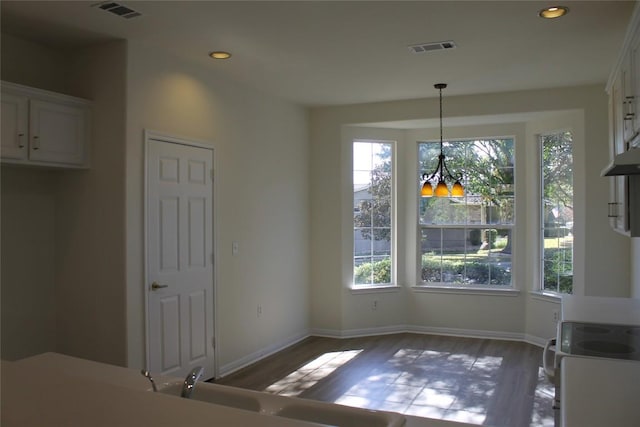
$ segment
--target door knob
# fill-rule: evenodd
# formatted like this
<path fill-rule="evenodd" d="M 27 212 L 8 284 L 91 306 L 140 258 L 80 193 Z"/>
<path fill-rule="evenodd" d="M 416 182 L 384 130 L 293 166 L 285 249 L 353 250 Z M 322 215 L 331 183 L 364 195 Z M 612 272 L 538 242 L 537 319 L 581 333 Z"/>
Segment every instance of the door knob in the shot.
<path fill-rule="evenodd" d="M 151 285 L 151 289 L 153 290 L 157 290 L 162 288 L 166 288 L 169 286 L 167 285 L 161 285 L 154 281 Z"/>

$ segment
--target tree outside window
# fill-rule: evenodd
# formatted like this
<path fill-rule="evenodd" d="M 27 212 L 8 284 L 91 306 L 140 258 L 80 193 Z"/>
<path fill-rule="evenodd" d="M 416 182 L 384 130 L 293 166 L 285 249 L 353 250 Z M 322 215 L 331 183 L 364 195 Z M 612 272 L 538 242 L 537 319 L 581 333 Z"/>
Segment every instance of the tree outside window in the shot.
<path fill-rule="evenodd" d="M 467 286 L 475 287 L 498 286 L 511 286 L 512 232 L 515 222 L 515 188 L 514 184 L 515 158 L 513 138 L 499 139 L 477 139 L 445 142 L 443 148 L 448 168 L 455 173 L 462 172 L 465 197 L 458 198 L 419 197 L 419 209 L 421 282 L 427 285 Z M 420 173 L 432 171 L 436 165 L 440 147 L 438 142 L 419 142 L 418 147 Z"/>
<path fill-rule="evenodd" d="M 566 131 L 552 134 L 541 135 L 540 139 L 542 187 L 541 202 L 541 213 L 542 281 L 541 286 L 542 290 L 563 293 L 572 293 L 573 273 L 573 175 L 572 136 L 571 132 Z"/>
<path fill-rule="evenodd" d="M 353 213 L 354 233 L 354 286 L 371 286 L 392 284 L 392 217 L 393 211 L 392 164 L 393 146 L 390 142 L 358 141 L 353 143 L 353 197 L 354 209 Z"/>

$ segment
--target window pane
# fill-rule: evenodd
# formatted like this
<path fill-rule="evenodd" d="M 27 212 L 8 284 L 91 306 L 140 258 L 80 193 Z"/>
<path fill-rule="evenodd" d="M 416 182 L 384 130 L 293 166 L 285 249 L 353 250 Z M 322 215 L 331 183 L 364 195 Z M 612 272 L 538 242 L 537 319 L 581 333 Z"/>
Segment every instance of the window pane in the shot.
<path fill-rule="evenodd" d="M 488 223 L 493 224 L 513 224 L 514 220 L 514 196 L 496 196 L 493 201 L 493 205 L 487 207 L 487 215 Z"/>
<path fill-rule="evenodd" d="M 542 289 L 564 293 L 572 293 L 573 269 L 573 174 L 572 135 L 569 131 L 541 136 L 541 158 L 542 192 L 541 198 L 542 226 Z"/>
<path fill-rule="evenodd" d="M 469 208 L 463 199 L 453 198 L 442 198 L 434 197 L 426 198 L 420 197 L 420 220 L 421 224 L 465 224 L 467 220 L 467 212 Z"/>
<path fill-rule="evenodd" d="M 421 280 L 429 282 L 441 282 L 442 254 L 442 229 L 430 229 L 421 229 L 421 267 L 422 265 Z"/>
<path fill-rule="evenodd" d="M 462 172 L 465 195 L 460 198 L 419 197 L 419 223 L 421 227 L 421 279 L 427 283 L 472 286 L 511 286 L 511 230 L 515 222 L 514 139 L 489 139 L 485 140 L 468 140 L 447 142 L 443 146 L 447 167 L 454 176 Z M 427 164 L 435 168 L 440 150 L 440 142 L 423 142 L 418 144 L 419 166 L 424 173 Z"/>
<path fill-rule="evenodd" d="M 354 193 L 353 197 L 354 209 L 353 221 L 354 225 L 354 285 L 374 285 L 391 283 L 392 195 L 392 144 L 376 142 L 353 142 L 353 175 Z"/>
<path fill-rule="evenodd" d="M 492 229 L 464 228 L 422 228 L 421 233 L 421 280 L 432 283 L 440 283 L 450 285 L 481 286 L 511 286 L 511 229 L 507 228 Z"/>

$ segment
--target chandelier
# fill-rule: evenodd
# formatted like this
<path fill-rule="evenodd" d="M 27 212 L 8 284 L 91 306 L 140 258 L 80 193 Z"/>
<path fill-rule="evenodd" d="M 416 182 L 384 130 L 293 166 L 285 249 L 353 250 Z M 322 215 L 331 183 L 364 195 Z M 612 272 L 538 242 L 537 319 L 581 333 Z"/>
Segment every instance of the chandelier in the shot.
<path fill-rule="evenodd" d="M 438 157 L 438 163 L 434 171 L 430 174 L 424 173 L 421 178 L 422 183 L 421 194 L 422 197 L 445 197 L 449 196 L 456 197 L 460 197 L 464 196 L 464 188 L 461 183 L 462 177 L 461 173 L 455 176 L 450 173 L 446 164 L 445 157 L 443 152 L 442 99 L 442 89 L 446 88 L 448 84 L 442 83 L 434 84 L 434 87 L 439 90 L 440 106 L 440 154 Z M 450 193 L 447 182 L 453 183 Z"/>

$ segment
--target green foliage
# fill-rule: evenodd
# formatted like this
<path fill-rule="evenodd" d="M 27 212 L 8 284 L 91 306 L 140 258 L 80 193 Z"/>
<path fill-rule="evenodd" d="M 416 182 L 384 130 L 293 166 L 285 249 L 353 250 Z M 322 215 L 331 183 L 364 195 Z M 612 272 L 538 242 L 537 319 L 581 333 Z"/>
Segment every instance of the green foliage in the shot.
<path fill-rule="evenodd" d="M 471 285 L 509 285 L 511 282 L 511 276 L 510 271 L 500 266 L 475 260 L 449 259 L 445 259 L 433 258 L 428 255 L 424 255 L 422 261 L 422 280 L 429 282 L 441 282 Z M 443 271 L 445 276 L 443 280 L 443 278 Z"/>
<path fill-rule="evenodd" d="M 563 293 L 572 294 L 572 289 L 573 275 L 571 270 L 572 266 L 572 251 L 565 248 L 548 248 L 544 250 L 544 270 L 543 289 Z"/>
<path fill-rule="evenodd" d="M 494 247 L 494 244 L 496 240 L 498 233 L 496 229 L 487 229 L 485 230 L 484 231 L 484 241 L 485 241 L 491 245 L 491 247 Z"/>
<path fill-rule="evenodd" d="M 470 244 L 474 246 L 478 246 L 481 245 L 482 241 L 481 230 L 479 229 L 471 229 L 469 233 L 469 238 Z"/>
<path fill-rule="evenodd" d="M 572 134 L 569 132 L 561 132 L 542 136 L 542 144 L 544 195 L 545 200 L 551 201 L 552 206 L 559 204 L 562 206 L 572 208 L 573 202 L 573 175 Z"/>
<path fill-rule="evenodd" d="M 391 147 L 386 145 L 381 145 L 382 152 L 378 154 L 383 163 L 375 167 L 371 172 L 370 186 L 369 191 L 372 197 L 370 200 L 361 200 L 358 206 L 358 212 L 354 217 L 354 227 L 362 227 L 361 231 L 363 238 L 368 239 L 383 240 L 390 241 L 391 235 L 391 188 L 392 180 L 391 169 Z"/>
<path fill-rule="evenodd" d="M 356 267 L 354 273 L 354 284 L 384 284 L 391 283 L 391 260 L 388 258 L 383 260 L 370 263 L 365 263 Z M 373 282 L 372 279 L 372 268 L 373 270 Z"/>

